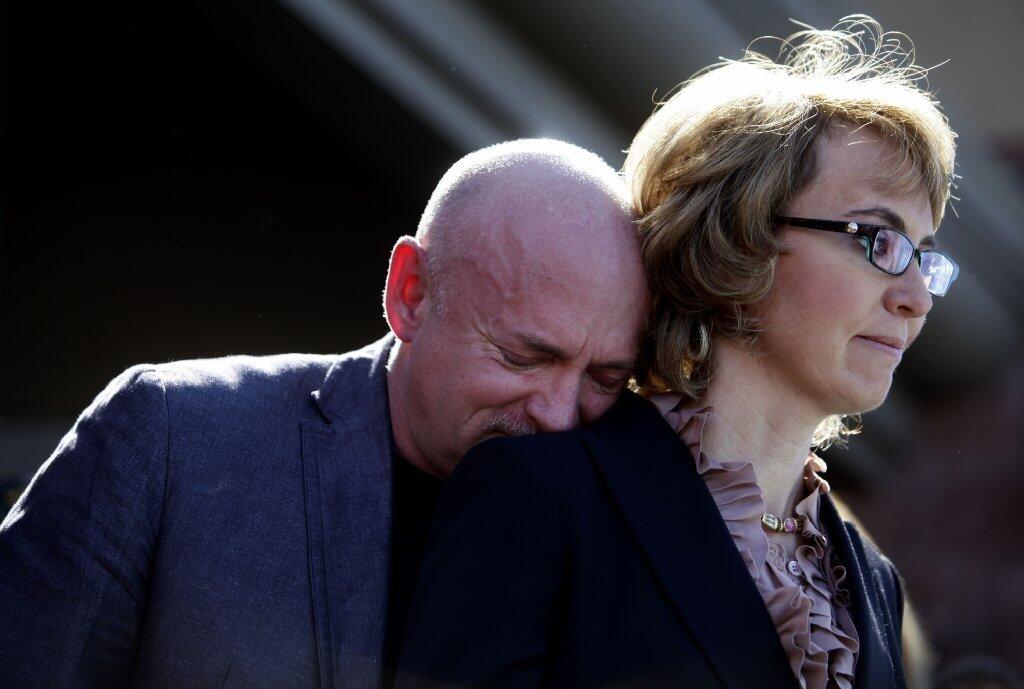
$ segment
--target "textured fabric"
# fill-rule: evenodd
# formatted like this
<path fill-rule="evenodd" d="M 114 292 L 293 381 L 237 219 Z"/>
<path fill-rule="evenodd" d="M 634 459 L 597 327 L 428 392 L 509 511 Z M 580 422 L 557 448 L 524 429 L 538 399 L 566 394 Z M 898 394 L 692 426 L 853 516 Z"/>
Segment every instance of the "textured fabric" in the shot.
<path fill-rule="evenodd" d="M 775 627 L 711 495 L 682 442 L 651 403 L 627 391 L 603 418 L 586 427 L 569 432 L 487 440 L 474 448 L 457 466 L 441 497 L 412 610 L 400 665 L 399 689 L 447 687 L 677 689 L 790 689 L 799 686 Z M 890 563 L 839 518 L 828 495 L 821 496 L 821 523 L 847 567 L 853 617 L 862 641 L 854 689 L 905 689 L 899 646 L 902 598 L 898 576 Z"/>
<path fill-rule="evenodd" d="M 0 526 L 0 688 L 192 687 L 377 687 L 386 601 L 390 499 L 390 439 L 384 366 L 392 340 L 387 338 L 364 350 L 340 356 L 293 355 L 228 358 L 134 367 L 115 379 L 82 414 Z"/>
<path fill-rule="evenodd" d="M 846 568 L 835 560 L 834 552 L 819 524 L 819 496 L 829 493 L 829 484 L 816 473 L 824 470 L 824 463 L 812 453 L 805 463 L 803 482 L 804 496 L 795 507 L 795 513 L 802 518 L 801 543 L 788 563 L 785 546 L 767 535 L 760 524 L 766 507 L 751 462 L 718 462 L 702 451 L 702 435 L 708 416 L 714 414 L 713 408 L 692 409 L 684 407 L 680 395 L 654 395 L 652 401 L 679 436 L 694 459 L 697 471 L 708 487 L 735 544 L 773 620 L 793 671 L 804 689 L 849 689 L 853 684 L 859 638 L 848 609 L 850 597 L 844 586 Z"/>

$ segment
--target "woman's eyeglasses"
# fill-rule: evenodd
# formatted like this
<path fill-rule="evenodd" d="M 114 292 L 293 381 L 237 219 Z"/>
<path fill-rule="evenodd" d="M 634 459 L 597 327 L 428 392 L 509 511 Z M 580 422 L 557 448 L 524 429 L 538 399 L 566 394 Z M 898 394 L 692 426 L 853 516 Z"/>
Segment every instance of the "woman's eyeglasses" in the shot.
<path fill-rule="evenodd" d="M 798 227 L 848 234 L 861 238 L 866 248 L 866 257 L 871 264 L 885 273 L 896 276 L 904 274 L 914 257 L 919 264 L 926 288 L 934 296 L 944 296 L 958 275 L 959 268 L 955 262 L 945 254 L 931 249 L 918 250 L 903 231 L 887 226 L 858 223 L 779 216 L 774 218 L 775 222 Z"/>

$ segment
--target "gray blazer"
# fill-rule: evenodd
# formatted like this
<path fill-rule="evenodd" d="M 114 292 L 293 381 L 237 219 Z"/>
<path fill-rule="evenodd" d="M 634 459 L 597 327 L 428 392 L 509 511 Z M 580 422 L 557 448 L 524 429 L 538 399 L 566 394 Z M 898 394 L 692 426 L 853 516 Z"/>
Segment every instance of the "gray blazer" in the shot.
<path fill-rule="evenodd" d="M 292 355 L 230 358 L 133 367 L 114 380 L 85 411 L 0 526 L 0 687 L 125 687 L 371 688 L 379 683 L 387 600 L 392 444 L 384 368 L 394 338 L 388 337 L 359 351 L 340 356 Z"/>

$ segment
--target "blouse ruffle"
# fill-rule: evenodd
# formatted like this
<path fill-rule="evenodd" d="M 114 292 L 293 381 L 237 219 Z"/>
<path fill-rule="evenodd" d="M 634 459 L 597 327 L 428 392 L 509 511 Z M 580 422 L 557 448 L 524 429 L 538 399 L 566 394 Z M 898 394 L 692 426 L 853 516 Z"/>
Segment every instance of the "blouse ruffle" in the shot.
<path fill-rule="evenodd" d="M 859 638 L 848 609 L 849 593 L 843 587 L 847 572 L 834 556 L 826 537 L 819 528 L 819 496 L 829 492 L 829 484 L 816 473 L 825 471 L 824 461 L 812 454 L 808 457 L 804 470 L 805 497 L 795 506 L 795 513 L 803 517 L 802 544 L 796 548 L 794 561 L 787 563 L 784 546 L 768 537 L 760 523 L 766 506 L 751 462 L 718 462 L 702 452 L 702 436 L 707 417 L 715 412 L 711 407 L 696 410 L 684 408 L 680 395 L 655 395 L 651 400 L 687 446 L 695 459 L 697 472 L 704 480 L 775 625 L 793 671 L 804 689 L 847 689 L 852 686 L 854 668 L 859 647 Z"/>

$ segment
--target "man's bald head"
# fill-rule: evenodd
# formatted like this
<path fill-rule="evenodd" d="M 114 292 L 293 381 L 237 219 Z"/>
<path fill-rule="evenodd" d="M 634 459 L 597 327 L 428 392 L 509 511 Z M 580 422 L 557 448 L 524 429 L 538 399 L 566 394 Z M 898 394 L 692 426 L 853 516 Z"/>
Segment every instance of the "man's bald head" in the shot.
<path fill-rule="evenodd" d="M 596 154 L 569 143 L 548 139 L 524 139 L 494 145 L 466 155 L 451 167 L 437 185 L 421 217 L 415 237 L 427 251 L 430 288 L 435 308 L 441 306 L 459 260 L 479 253 L 485 244 L 491 253 L 507 241 L 510 229 L 520 235 L 529 233 L 530 226 L 551 228 L 553 218 L 530 218 L 523 215 L 545 216 L 545 211 L 565 217 L 565 241 L 588 242 L 600 238 L 593 236 L 619 226 L 624 235 L 632 235 L 631 214 L 627 191 L 620 175 Z M 513 220 L 517 215 L 522 221 L 517 228 Z"/>
<path fill-rule="evenodd" d="M 397 340 L 389 364 L 388 387 L 395 444 L 402 456 L 425 471 L 444 477 L 472 445 L 490 436 L 564 430 L 596 418 L 610 407 L 629 379 L 649 301 L 637 241 L 622 180 L 600 158 L 574 146 L 551 140 L 526 140 L 486 148 L 463 158 L 443 177 L 424 212 L 417 237 L 400 238 L 393 251 L 385 295 L 385 312 Z"/>

